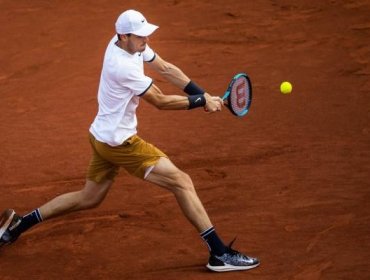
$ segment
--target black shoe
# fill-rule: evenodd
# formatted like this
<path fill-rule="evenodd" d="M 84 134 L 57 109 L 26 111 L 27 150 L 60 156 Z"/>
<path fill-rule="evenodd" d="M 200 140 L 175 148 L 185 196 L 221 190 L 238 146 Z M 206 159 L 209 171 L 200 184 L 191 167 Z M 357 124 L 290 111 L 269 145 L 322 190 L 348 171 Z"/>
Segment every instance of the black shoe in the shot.
<path fill-rule="evenodd" d="M 2 214 L 0 218 L 0 247 L 7 244 L 13 243 L 18 238 L 20 234 L 16 234 L 12 233 L 12 229 L 13 230 L 21 223 L 22 219 L 21 217 L 17 215 L 13 209 L 6 209 Z"/>
<path fill-rule="evenodd" d="M 235 240 L 230 243 L 231 244 L 227 247 L 227 251 L 221 256 L 214 255 L 210 255 L 209 261 L 206 267 L 212 271 L 221 272 L 231 271 L 244 270 L 248 270 L 256 267 L 260 264 L 258 259 L 256 258 L 249 257 L 231 248 L 232 244 Z"/>

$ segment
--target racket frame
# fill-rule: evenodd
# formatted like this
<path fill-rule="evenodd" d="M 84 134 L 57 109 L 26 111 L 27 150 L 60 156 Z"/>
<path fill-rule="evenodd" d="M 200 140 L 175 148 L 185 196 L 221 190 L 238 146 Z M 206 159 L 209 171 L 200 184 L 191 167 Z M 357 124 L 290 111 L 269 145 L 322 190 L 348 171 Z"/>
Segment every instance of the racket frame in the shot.
<path fill-rule="evenodd" d="M 234 76 L 229 84 L 229 85 L 222 98 L 223 101 L 228 101 L 225 104 L 228 108 L 234 115 L 238 117 L 242 117 L 247 114 L 251 105 L 252 99 L 252 87 L 251 82 L 247 74 L 245 73 L 239 73 Z M 230 105 L 231 101 L 230 99 L 231 93 L 232 88 L 234 84 L 239 77 L 245 77 L 247 81 L 247 85 L 249 92 L 250 97 L 248 100 L 248 102 L 246 108 L 240 113 L 238 113 L 234 112 Z"/>

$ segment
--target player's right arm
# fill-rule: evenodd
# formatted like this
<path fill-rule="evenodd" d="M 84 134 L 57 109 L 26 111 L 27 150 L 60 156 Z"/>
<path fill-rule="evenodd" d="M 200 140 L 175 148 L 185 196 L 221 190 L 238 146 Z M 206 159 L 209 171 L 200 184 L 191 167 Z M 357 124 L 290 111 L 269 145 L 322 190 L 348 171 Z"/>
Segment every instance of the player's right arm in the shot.
<path fill-rule="evenodd" d="M 188 83 L 190 82 L 190 78 L 179 68 L 173 64 L 168 62 L 163 59 L 156 53 L 154 60 L 146 64 L 149 66 L 163 77 L 172 84 L 183 90 Z"/>
<path fill-rule="evenodd" d="M 220 111 L 222 102 L 221 98 L 217 96 L 211 96 L 208 94 L 203 97 L 190 97 L 178 95 L 167 95 L 163 94 L 161 90 L 153 83 L 150 87 L 142 97 L 143 99 L 157 108 L 161 110 L 185 110 L 194 108 L 207 106 L 206 107 L 209 112 L 213 112 Z M 201 99 L 204 98 L 204 100 Z"/>
<path fill-rule="evenodd" d="M 171 83 L 176 86 L 183 90 L 190 82 L 190 78 L 179 68 L 173 64 L 168 62 L 163 59 L 156 53 L 155 59 L 148 64 L 150 67 Z M 223 101 L 214 96 L 212 96 L 208 93 L 204 91 L 204 96 L 207 101 L 204 107 L 207 112 L 211 112 L 220 111 L 223 105 Z M 172 106 L 176 107 L 178 106 L 171 103 L 170 102 L 170 106 L 166 106 L 169 104 L 159 104 L 160 107 L 156 106 L 159 108 L 172 110 Z M 217 104 L 218 101 L 221 104 Z"/>

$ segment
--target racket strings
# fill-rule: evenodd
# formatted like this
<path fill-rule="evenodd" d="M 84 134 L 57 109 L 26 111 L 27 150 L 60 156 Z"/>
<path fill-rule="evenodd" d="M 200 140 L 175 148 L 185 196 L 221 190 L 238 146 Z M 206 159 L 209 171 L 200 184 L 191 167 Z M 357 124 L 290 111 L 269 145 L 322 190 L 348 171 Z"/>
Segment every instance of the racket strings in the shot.
<path fill-rule="evenodd" d="M 238 114 L 236 115 L 241 115 L 245 114 L 248 110 L 251 100 L 251 93 L 248 80 L 244 77 L 239 77 L 233 84 L 229 98 L 229 104 L 234 113 Z"/>

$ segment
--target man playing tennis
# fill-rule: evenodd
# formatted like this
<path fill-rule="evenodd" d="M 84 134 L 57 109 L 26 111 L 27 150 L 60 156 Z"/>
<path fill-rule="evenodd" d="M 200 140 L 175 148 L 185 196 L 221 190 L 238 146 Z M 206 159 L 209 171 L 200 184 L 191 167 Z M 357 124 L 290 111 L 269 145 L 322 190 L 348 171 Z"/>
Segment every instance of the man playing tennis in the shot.
<path fill-rule="evenodd" d="M 121 14 L 116 21 L 115 28 L 117 33 L 109 43 L 105 54 L 98 92 L 99 110 L 90 128 L 90 140 L 93 154 L 89 165 L 85 187 L 79 191 L 63 194 L 57 197 L 22 217 L 16 214 L 14 210 L 8 209 L 3 212 L 0 221 L 0 245 L 11 244 L 24 232 L 33 226 L 45 220 L 75 211 L 97 207 L 104 199 L 109 190 L 120 167 L 126 169 L 130 174 L 160 186 L 172 192 L 185 216 L 198 231 L 208 246 L 210 253 L 209 261 L 207 267 L 211 270 L 216 271 L 247 270 L 260 265 L 258 260 L 242 254 L 225 245 L 218 236 L 194 188 L 191 178 L 175 166 L 164 153 L 154 146 L 146 142 L 137 135 L 137 126 L 136 109 L 139 104 L 139 100 L 143 99 L 161 110 L 185 110 L 202 107 L 210 113 L 220 111 L 223 105 L 221 98 L 208 94 L 187 77 L 179 68 L 164 60 L 147 45 L 149 37 L 158 27 L 148 22 L 140 12 L 129 10 Z M 143 61 L 170 82 L 188 94 L 188 96 L 174 95 L 164 95 L 151 79 L 144 74 Z"/>

